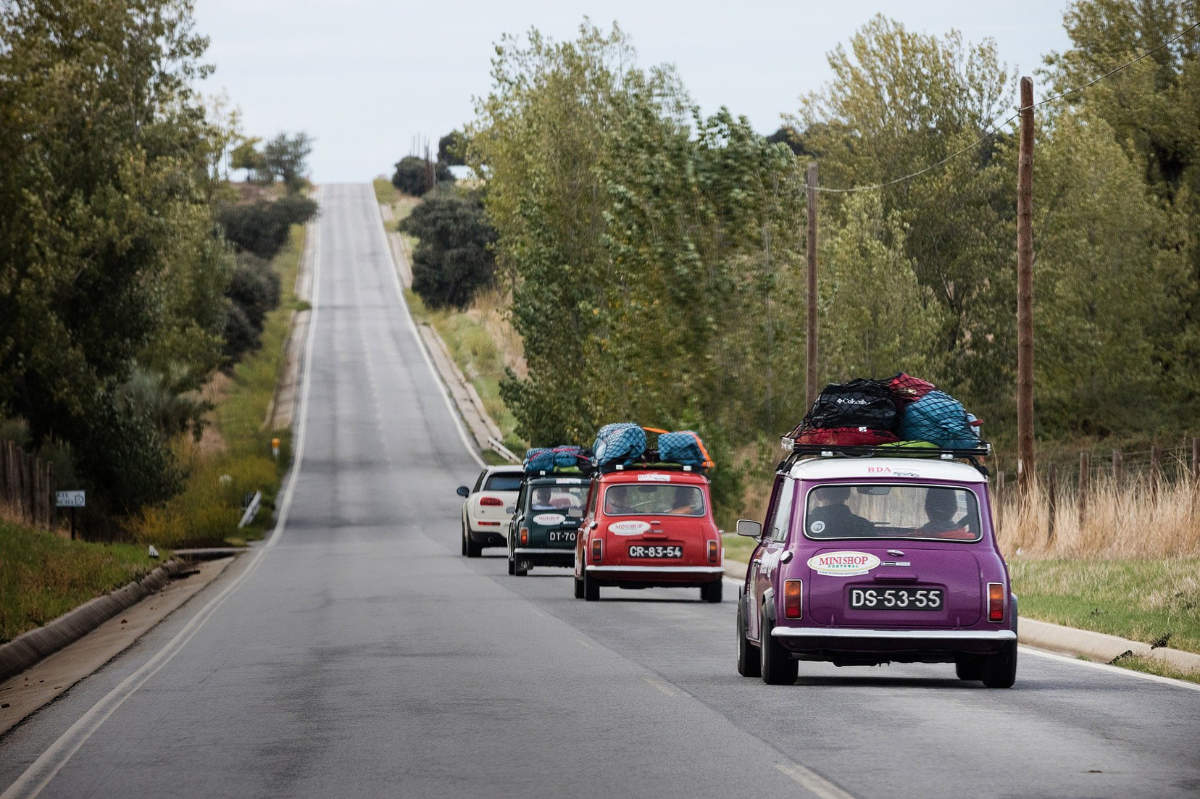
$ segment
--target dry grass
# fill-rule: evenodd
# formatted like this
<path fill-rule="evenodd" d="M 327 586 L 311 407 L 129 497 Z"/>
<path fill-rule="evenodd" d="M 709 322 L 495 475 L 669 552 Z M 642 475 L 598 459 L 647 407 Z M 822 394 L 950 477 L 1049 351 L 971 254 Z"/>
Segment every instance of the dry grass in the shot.
<path fill-rule="evenodd" d="M 1054 528 L 1051 533 L 1049 495 L 1045 485 L 1040 485 L 1029 506 L 1021 509 L 1015 491 L 1006 491 L 999 499 L 993 498 L 999 543 L 1007 558 L 1019 553 L 1024 557 L 1154 558 L 1200 555 L 1200 485 L 1189 478 L 1154 490 L 1147 479 L 1139 478 L 1118 484 L 1108 478 L 1093 484 L 1087 495 L 1086 507 L 1081 514 L 1077 490 L 1060 488 L 1056 495 Z"/>

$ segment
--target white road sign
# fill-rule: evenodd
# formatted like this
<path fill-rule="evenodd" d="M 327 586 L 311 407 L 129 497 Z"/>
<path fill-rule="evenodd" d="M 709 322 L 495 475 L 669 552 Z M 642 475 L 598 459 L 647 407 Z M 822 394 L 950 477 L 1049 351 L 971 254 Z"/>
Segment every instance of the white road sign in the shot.
<path fill-rule="evenodd" d="M 70 491 L 56 491 L 56 506 L 62 508 L 85 507 L 85 491 L 81 490 L 74 490 Z"/>

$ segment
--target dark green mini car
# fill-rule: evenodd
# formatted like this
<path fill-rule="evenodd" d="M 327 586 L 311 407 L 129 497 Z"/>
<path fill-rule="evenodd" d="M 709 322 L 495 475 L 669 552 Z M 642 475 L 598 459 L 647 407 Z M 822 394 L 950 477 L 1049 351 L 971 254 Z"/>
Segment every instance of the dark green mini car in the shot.
<path fill-rule="evenodd" d="M 544 476 L 527 475 L 521 486 L 514 513 L 509 524 L 508 544 L 509 550 L 508 570 L 510 575 L 524 576 L 532 566 L 573 567 L 576 535 L 583 514 L 589 483 L 585 477 L 549 473 Z"/>

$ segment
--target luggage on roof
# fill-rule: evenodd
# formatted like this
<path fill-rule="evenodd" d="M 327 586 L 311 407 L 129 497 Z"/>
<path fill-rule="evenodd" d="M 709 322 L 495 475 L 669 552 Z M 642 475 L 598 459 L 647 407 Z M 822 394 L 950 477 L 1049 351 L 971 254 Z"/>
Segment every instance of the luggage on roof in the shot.
<path fill-rule="evenodd" d="M 657 451 L 659 460 L 666 462 L 707 469 L 714 465 L 708 452 L 698 434 L 692 430 L 659 433 L 657 441 Z"/>
<path fill-rule="evenodd" d="M 920 399 L 907 405 L 900 420 L 899 434 L 902 439 L 926 441 L 947 449 L 967 449 L 978 447 L 980 443 L 978 432 L 961 403 L 943 391 L 934 390 L 927 393 Z"/>
<path fill-rule="evenodd" d="M 643 428 L 633 422 L 607 424 L 598 433 L 593 449 L 595 464 L 601 467 L 617 463 L 628 465 L 645 454 L 646 446 L 646 434 Z"/>

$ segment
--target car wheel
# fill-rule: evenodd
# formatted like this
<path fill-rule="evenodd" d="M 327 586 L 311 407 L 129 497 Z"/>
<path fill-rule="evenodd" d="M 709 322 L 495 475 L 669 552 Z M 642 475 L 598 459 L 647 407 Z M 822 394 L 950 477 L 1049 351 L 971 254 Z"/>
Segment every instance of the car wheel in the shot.
<path fill-rule="evenodd" d="M 981 678 L 985 686 L 989 688 L 1010 688 L 1015 682 L 1017 659 L 1017 646 L 1015 641 L 1005 642 L 1003 647 L 998 653 L 987 656 L 982 665 L 982 673 Z"/>
<path fill-rule="evenodd" d="M 772 634 L 773 625 L 767 617 L 765 611 L 761 614 L 760 633 L 760 665 L 761 677 L 764 683 L 776 685 L 789 685 L 795 682 L 798 674 L 798 663 L 773 639 Z"/>
<path fill-rule="evenodd" d="M 469 529 L 464 532 L 464 539 L 465 555 L 468 557 L 481 557 L 482 545 L 475 542 L 471 537 Z"/>
<path fill-rule="evenodd" d="M 527 561 L 519 560 L 515 560 L 513 563 L 513 574 L 516 576 L 526 576 L 529 569 L 529 565 Z"/>
<path fill-rule="evenodd" d="M 461 555 L 465 557 L 468 553 L 468 539 L 465 521 L 461 524 Z"/>
<path fill-rule="evenodd" d="M 750 643 L 746 637 L 746 627 L 743 609 L 743 603 L 739 602 L 736 625 L 738 645 L 737 652 L 737 672 L 744 677 L 761 677 L 761 661 L 759 648 Z"/>
<path fill-rule="evenodd" d="M 513 556 L 510 554 L 508 558 L 508 575 L 515 575 L 515 562 Z"/>
<path fill-rule="evenodd" d="M 574 588 L 574 598 L 578 599 L 582 599 L 584 595 L 584 585 L 582 580 L 578 578 L 573 578 Z"/>
<path fill-rule="evenodd" d="M 974 655 L 957 655 L 955 659 L 955 669 L 958 679 L 966 681 L 981 680 L 983 668 L 981 657 Z"/>
<path fill-rule="evenodd" d="M 723 579 L 718 581 L 704 585 L 700 587 L 700 596 L 702 601 L 713 603 L 720 603 L 722 600 L 723 588 Z"/>
<path fill-rule="evenodd" d="M 582 582 L 583 584 L 583 593 L 585 601 L 599 601 L 599 587 L 595 579 L 590 577 L 585 568 Z"/>

